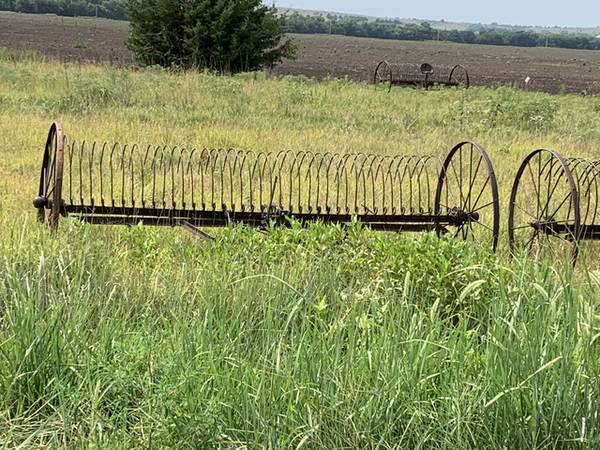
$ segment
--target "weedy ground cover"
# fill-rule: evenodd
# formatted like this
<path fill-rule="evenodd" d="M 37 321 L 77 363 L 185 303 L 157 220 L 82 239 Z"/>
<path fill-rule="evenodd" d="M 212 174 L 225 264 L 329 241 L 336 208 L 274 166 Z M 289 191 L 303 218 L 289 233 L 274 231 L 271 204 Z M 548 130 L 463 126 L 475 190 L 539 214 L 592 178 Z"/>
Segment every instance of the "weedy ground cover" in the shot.
<path fill-rule="evenodd" d="M 373 233 L 358 226 L 273 229 L 266 235 L 238 227 L 218 232 L 214 243 L 202 243 L 176 229 L 90 227 L 66 218 L 55 237 L 35 222 L 31 201 L 36 189 L 45 134 L 51 121 L 59 118 L 76 137 L 134 142 L 293 150 L 442 153 L 463 137 L 486 144 L 497 165 L 504 204 L 519 160 L 530 150 L 541 145 L 560 148 L 564 153 L 593 156 L 600 144 L 598 98 L 521 93 L 513 90 L 423 91 L 379 88 L 335 80 L 318 83 L 302 78 L 270 79 L 250 73 L 227 79 L 206 74 L 172 73 L 152 69 L 135 72 L 99 66 L 59 65 L 30 54 L 21 58 L 4 51 L 0 57 L 0 442 L 4 447 L 321 448 L 595 448 L 600 445 L 598 315 L 600 277 L 591 258 L 574 273 L 549 261 L 535 263 L 448 239 Z"/>

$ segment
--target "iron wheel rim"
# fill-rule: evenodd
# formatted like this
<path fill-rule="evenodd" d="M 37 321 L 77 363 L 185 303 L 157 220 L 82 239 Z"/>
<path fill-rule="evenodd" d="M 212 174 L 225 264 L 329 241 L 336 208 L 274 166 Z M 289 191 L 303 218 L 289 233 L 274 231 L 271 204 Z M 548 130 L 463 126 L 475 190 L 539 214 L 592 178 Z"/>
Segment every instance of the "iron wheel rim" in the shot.
<path fill-rule="evenodd" d="M 510 197 L 508 226 L 509 248 L 514 255 L 521 251 L 537 259 L 550 258 L 556 262 L 568 252 L 572 265 L 576 263 L 579 253 L 578 245 L 581 221 L 578 189 L 567 160 L 555 151 L 547 149 L 538 149 L 528 155 L 521 165 L 515 179 Z M 564 232 L 557 232 L 564 228 Z"/>
<path fill-rule="evenodd" d="M 448 231 L 455 237 L 460 237 L 464 240 L 489 245 L 494 252 L 497 250 L 500 230 L 500 216 L 499 197 L 497 181 L 492 162 L 485 148 L 474 142 L 466 141 L 456 145 L 449 153 L 442 166 L 436 191 L 435 204 L 435 215 L 467 214 L 468 220 Z"/>

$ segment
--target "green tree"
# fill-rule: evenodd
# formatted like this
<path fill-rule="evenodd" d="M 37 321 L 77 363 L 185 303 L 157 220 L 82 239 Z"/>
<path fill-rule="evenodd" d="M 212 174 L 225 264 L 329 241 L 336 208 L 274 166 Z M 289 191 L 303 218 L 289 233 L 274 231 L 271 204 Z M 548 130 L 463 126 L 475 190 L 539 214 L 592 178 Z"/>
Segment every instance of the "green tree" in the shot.
<path fill-rule="evenodd" d="M 129 45 L 140 63 L 151 65 L 172 66 L 187 68 L 205 68 L 222 72 L 234 72 L 255 70 L 271 66 L 285 58 L 293 57 L 295 48 L 292 42 L 284 37 L 284 17 L 277 15 L 275 8 L 264 6 L 260 0 L 128 0 L 128 10 L 131 26 Z"/>

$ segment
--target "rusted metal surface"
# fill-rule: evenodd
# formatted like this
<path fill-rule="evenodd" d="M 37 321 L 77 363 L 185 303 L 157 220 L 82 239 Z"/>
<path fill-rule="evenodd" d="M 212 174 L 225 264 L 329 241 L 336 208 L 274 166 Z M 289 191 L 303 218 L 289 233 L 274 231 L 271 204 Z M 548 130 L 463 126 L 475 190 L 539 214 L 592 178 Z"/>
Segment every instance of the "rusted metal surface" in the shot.
<path fill-rule="evenodd" d="M 84 221 L 97 224 L 144 224 L 162 226 L 182 226 L 194 232 L 204 227 L 223 227 L 235 222 L 262 229 L 270 223 L 287 227 L 291 219 L 301 222 L 347 223 L 357 220 L 376 230 L 416 232 L 434 231 L 484 243 L 496 249 L 499 230 L 498 192 L 494 170 L 486 151 L 476 143 L 463 142 L 455 146 L 444 161 L 436 156 L 349 154 L 303 152 L 256 152 L 249 150 L 217 149 L 201 149 L 173 146 L 111 144 L 64 139 L 60 125 L 54 124 L 50 131 L 45 150 L 39 193 L 34 202 L 40 217 L 56 229 L 60 215 L 73 215 Z"/>
<path fill-rule="evenodd" d="M 581 158 L 565 158 L 556 151 L 547 149 L 538 149 L 527 156 L 518 171 L 511 193 L 509 216 L 509 243 L 513 251 L 522 250 L 540 256 L 563 259 L 567 254 L 575 264 L 579 254 L 581 243 L 587 240 L 600 240 L 600 160 L 592 160 Z"/>
<path fill-rule="evenodd" d="M 39 185 L 38 194 L 34 200 L 34 205 L 38 211 L 38 219 L 42 222 L 47 222 L 52 230 L 56 230 L 60 217 L 63 212 L 62 192 L 64 159 L 64 133 L 61 125 L 55 122 L 51 126 L 45 146 Z"/>
<path fill-rule="evenodd" d="M 387 84 L 390 88 L 393 86 L 405 86 L 420 87 L 427 89 L 434 86 L 453 87 L 461 87 L 467 89 L 470 87 L 470 77 L 468 71 L 463 65 L 459 64 L 452 67 L 434 67 L 428 63 L 424 63 L 419 66 L 411 64 L 391 63 L 385 60 L 379 63 L 376 67 L 373 78 L 373 84 Z"/>
<path fill-rule="evenodd" d="M 464 142 L 458 144 L 450 151 L 442 165 L 435 201 L 436 207 L 435 214 L 445 213 L 455 218 L 455 237 L 461 237 L 466 240 L 471 239 L 480 242 L 493 242 L 493 249 L 497 248 L 500 229 L 500 216 L 499 195 L 497 181 L 492 162 L 486 150 L 478 144 L 471 142 Z M 495 220 L 481 220 L 484 216 Z"/>

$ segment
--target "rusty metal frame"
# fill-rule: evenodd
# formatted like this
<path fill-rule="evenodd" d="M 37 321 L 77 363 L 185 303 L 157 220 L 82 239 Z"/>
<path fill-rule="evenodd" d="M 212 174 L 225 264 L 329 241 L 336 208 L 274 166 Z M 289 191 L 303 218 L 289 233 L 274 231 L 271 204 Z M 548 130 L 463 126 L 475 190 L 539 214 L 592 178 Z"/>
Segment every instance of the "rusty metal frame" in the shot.
<path fill-rule="evenodd" d="M 600 161 L 580 158 L 566 158 L 556 151 L 542 148 L 531 152 L 523 161 L 516 175 L 510 198 L 508 228 L 509 244 L 511 251 L 535 252 L 541 255 L 561 259 L 567 251 L 573 264 L 578 260 L 581 242 L 588 240 L 600 240 L 600 192 L 598 188 L 600 181 Z"/>
<path fill-rule="evenodd" d="M 40 219 L 56 230 L 60 216 L 72 215 L 92 224 L 180 226 L 207 240 L 211 237 L 200 228 L 222 227 L 237 223 L 256 228 L 264 228 L 271 224 L 288 227 L 292 220 L 304 224 L 315 222 L 343 224 L 358 221 L 375 230 L 402 232 L 418 232 L 431 231 L 485 243 L 496 250 L 499 231 L 499 203 L 496 179 L 491 161 L 485 149 L 476 143 L 467 141 L 457 144 L 443 161 L 435 156 L 400 155 L 392 156 L 357 153 L 340 154 L 308 152 L 258 152 L 229 149 L 200 149 L 151 145 L 146 146 L 72 141 L 65 137 L 61 126 L 56 123 L 51 126 L 45 147 L 38 196 L 33 200 Z"/>
<path fill-rule="evenodd" d="M 65 139 L 62 126 L 56 122 L 51 125 L 45 146 L 44 151 L 38 194 L 34 201 L 34 205 L 38 211 L 38 221 L 47 222 L 52 230 L 57 230 L 60 217 L 64 212 L 62 198 L 62 190 L 64 163 L 64 147 Z"/>
<path fill-rule="evenodd" d="M 436 73 L 434 67 L 426 63 L 422 64 L 420 69 L 411 64 L 391 63 L 387 60 L 383 60 L 377 64 L 372 78 L 373 84 L 387 84 L 390 90 L 392 86 L 399 86 L 420 87 L 426 90 L 433 86 L 452 87 L 463 87 L 467 90 L 470 86 L 470 76 L 468 71 L 464 65 L 460 64 L 454 65 L 447 73 L 447 77 L 440 76 L 431 78 Z M 462 72 L 465 80 L 461 82 L 458 78 L 458 74 Z M 428 70 L 423 70 L 425 66 Z M 404 74 L 409 74 L 406 76 L 401 76 Z"/>

